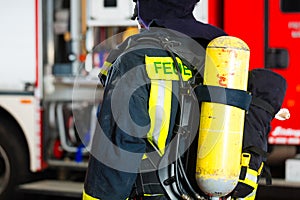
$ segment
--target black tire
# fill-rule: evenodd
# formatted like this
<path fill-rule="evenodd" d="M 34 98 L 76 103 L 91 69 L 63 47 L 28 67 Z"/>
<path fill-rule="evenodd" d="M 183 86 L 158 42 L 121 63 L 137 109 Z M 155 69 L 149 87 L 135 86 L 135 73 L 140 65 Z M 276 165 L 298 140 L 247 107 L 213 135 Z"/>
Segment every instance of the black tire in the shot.
<path fill-rule="evenodd" d="M 15 199 L 17 185 L 26 179 L 28 174 L 29 174 L 28 155 L 27 151 L 24 146 L 24 142 L 20 134 L 22 134 L 15 124 L 9 122 L 1 116 L 0 123 L 0 200 Z"/>

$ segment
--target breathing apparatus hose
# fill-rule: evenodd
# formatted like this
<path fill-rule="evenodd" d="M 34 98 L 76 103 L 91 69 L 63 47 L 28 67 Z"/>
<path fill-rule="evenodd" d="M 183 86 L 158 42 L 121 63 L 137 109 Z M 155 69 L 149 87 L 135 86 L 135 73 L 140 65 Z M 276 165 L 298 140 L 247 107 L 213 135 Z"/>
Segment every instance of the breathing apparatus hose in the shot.
<path fill-rule="evenodd" d="M 205 198 L 200 196 L 194 189 L 191 184 L 185 172 L 183 164 L 181 159 L 179 156 L 178 161 L 179 159 L 179 165 L 182 175 L 182 176 L 184 179 L 188 187 L 195 197 L 196 199 L 201 200 L 199 199 L 205 200 Z"/>
<path fill-rule="evenodd" d="M 181 93 L 182 91 L 180 90 L 180 113 L 179 130 L 177 133 L 176 149 L 175 156 L 176 156 L 175 163 L 175 167 L 174 171 L 175 177 L 175 183 L 177 187 L 179 194 L 180 195 L 182 199 L 188 200 L 192 200 L 192 199 L 189 194 L 185 194 L 187 193 L 183 190 L 181 183 L 180 185 L 179 177 L 181 174 L 181 176 L 187 184 L 188 188 L 192 193 L 195 198 L 199 200 L 205 200 L 205 198 L 200 196 L 194 189 L 191 184 L 186 174 L 181 158 L 179 154 L 180 140 L 181 136 L 185 133 L 181 131 L 184 129 L 182 121 L 183 117 L 183 113 L 184 111 L 183 107 L 185 103 L 185 99 L 184 94 Z M 179 78 L 180 88 L 186 88 L 185 85 L 186 84 L 183 80 L 179 65 L 176 59 L 176 57 L 172 51 L 169 45 L 173 45 L 171 41 L 165 43 L 164 47 L 168 52 L 172 58 L 175 67 Z"/>
<path fill-rule="evenodd" d="M 180 135 L 181 134 L 180 131 L 179 132 L 177 135 L 176 147 L 175 152 L 175 158 L 176 156 L 175 163 L 175 167 L 174 171 L 175 173 L 175 183 L 176 185 L 180 196 L 183 197 L 185 196 L 185 192 L 183 190 L 179 180 L 179 172 L 178 159 L 180 159 L 179 153 Z M 172 44 L 171 42 L 164 44 L 164 48 L 167 49 L 173 60 L 178 74 L 180 86 L 180 88 L 182 88 L 184 87 L 184 83 L 180 70 L 178 63 L 174 54 L 170 49 L 169 45 L 173 45 Z M 181 97 L 181 103 L 183 103 L 184 100 L 182 94 Z M 181 127 L 181 116 L 180 119 L 180 123 L 179 127 Z M 182 107 L 181 110 L 180 115 L 182 115 Z M 184 104 L 180 104 L 182 105 Z"/>

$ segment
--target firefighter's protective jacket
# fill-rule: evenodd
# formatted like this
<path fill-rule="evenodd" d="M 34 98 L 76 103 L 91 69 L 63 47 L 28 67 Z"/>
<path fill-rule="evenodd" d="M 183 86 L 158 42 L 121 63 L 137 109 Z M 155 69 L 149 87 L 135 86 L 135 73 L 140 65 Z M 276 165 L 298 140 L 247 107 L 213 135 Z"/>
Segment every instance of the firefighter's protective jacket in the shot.
<path fill-rule="evenodd" d="M 139 38 L 152 38 L 148 31 L 146 30 L 135 36 L 128 38 L 124 43 L 120 45 L 118 50 L 111 52 L 114 58 L 105 63 L 107 72 L 101 72 L 106 75 L 104 96 L 100 111 L 98 114 L 98 125 L 94 136 L 89 164 L 84 187 L 84 199 L 119 200 L 127 199 L 131 192 L 137 177 L 141 163 L 150 146 L 160 155 L 164 154 L 166 145 L 171 141 L 178 112 L 178 100 L 176 97 L 179 89 L 178 80 L 178 75 L 174 69 L 173 61 L 168 52 L 159 45 L 156 41 L 146 40 L 140 42 Z M 204 47 L 208 42 L 218 36 L 225 35 L 225 33 L 219 29 L 215 29 L 211 26 L 203 25 L 203 32 L 205 32 L 205 38 L 200 32 L 198 37 L 193 37 Z M 178 62 L 183 79 L 186 81 L 193 76 L 193 72 L 181 58 L 177 55 Z M 163 35 L 167 34 L 159 32 Z"/>

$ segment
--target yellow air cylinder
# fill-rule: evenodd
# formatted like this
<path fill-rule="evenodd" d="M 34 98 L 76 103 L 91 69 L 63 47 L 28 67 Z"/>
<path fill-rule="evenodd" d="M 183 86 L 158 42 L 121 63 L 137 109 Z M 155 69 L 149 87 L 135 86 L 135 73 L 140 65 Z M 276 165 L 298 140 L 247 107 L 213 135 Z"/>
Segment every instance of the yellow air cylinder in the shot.
<path fill-rule="evenodd" d="M 196 178 L 199 188 L 214 199 L 228 194 L 234 189 L 238 182 L 240 171 L 240 164 L 245 114 L 245 110 L 232 106 L 210 102 L 203 102 L 201 106 L 201 111 L 198 146 L 196 168 Z M 227 88 L 243 90 L 247 90 L 248 73 L 250 53 L 249 48 L 245 42 L 238 38 L 230 36 L 221 36 L 210 42 L 206 51 L 206 57 L 204 73 L 204 85 L 217 86 Z M 211 96 L 213 102 L 213 94 Z"/>

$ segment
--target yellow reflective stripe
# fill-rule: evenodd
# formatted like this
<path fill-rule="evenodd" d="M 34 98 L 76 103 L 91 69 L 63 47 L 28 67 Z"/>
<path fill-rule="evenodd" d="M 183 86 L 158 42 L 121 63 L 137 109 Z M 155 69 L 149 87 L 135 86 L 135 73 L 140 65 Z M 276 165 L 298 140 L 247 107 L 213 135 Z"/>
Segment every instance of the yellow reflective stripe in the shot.
<path fill-rule="evenodd" d="M 156 84 L 154 83 L 158 81 L 151 80 L 151 86 L 149 100 L 149 106 L 148 111 L 150 118 L 150 129 L 147 135 L 148 140 L 151 144 L 151 145 L 155 147 L 153 140 L 153 136 L 155 121 L 156 110 L 155 108 L 157 100 L 158 90 L 158 84 Z"/>
<path fill-rule="evenodd" d="M 258 184 L 257 182 L 257 178 L 258 174 L 257 171 L 253 170 L 254 169 L 247 168 L 247 172 L 246 175 L 245 180 L 240 180 L 238 181 L 246 184 L 249 185 L 255 189 L 256 189 Z"/>
<path fill-rule="evenodd" d="M 147 135 L 148 140 L 157 150 L 161 155 L 164 154 L 167 136 L 168 136 L 170 120 L 171 110 L 172 85 L 172 81 L 155 80 L 151 80 L 151 85 L 149 101 L 149 114 L 151 122 L 150 130 Z"/>
<path fill-rule="evenodd" d="M 172 57 L 153 57 L 145 56 L 146 70 L 149 78 L 153 80 L 153 79 L 158 80 L 179 80 L 178 74 L 176 69 L 174 65 L 174 61 L 173 61 Z M 182 77 L 184 81 L 185 81 L 189 80 L 192 76 L 192 72 L 188 67 L 183 64 L 181 60 L 177 57 L 176 58 L 177 62 L 179 66 Z"/>
<path fill-rule="evenodd" d="M 100 69 L 100 73 L 107 76 L 109 68 L 112 66 L 112 63 L 105 61 L 103 65 L 102 65 Z"/>
<path fill-rule="evenodd" d="M 254 176 L 257 178 L 258 172 L 252 169 L 248 168 L 247 170 L 247 174 Z"/>
<path fill-rule="evenodd" d="M 100 200 L 102 199 L 95 198 L 89 195 L 84 191 L 86 190 L 83 190 L 82 200 Z M 129 198 L 126 198 L 126 200 L 129 200 Z"/>
<path fill-rule="evenodd" d="M 164 196 L 164 194 L 143 194 L 143 196 L 149 196 L 147 197 L 152 196 Z"/>
<path fill-rule="evenodd" d="M 89 195 L 83 190 L 83 196 L 82 200 L 101 200 L 96 198 L 95 198 Z"/>
<path fill-rule="evenodd" d="M 171 109 L 172 88 L 172 81 L 163 81 L 165 82 L 164 97 L 164 107 L 163 105 L 165 121 L 164 122 L 162 125 L 161 130 L 158 141 L 158 146 L 162 154 L 164 154 L 166 143 L 167 137 L 168 137 L 170 121 Z"/>
<path fill-rule="evenodd" d="M 164 196 L 164 194 L 143 194 L 143 196 L 147 197 L 151 197 Z M 128 198 L 125 200 L 129 200 L 129 198 Z"/>

